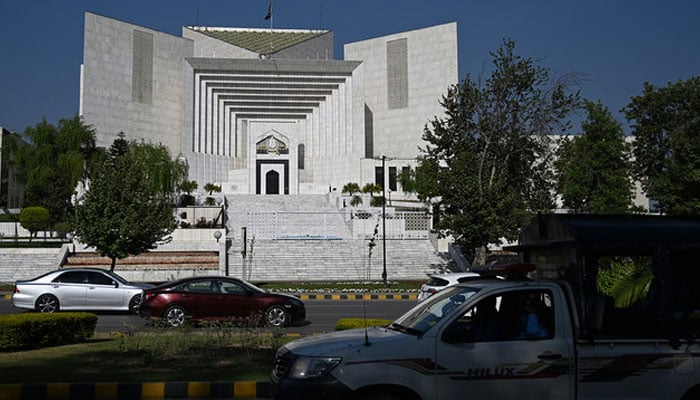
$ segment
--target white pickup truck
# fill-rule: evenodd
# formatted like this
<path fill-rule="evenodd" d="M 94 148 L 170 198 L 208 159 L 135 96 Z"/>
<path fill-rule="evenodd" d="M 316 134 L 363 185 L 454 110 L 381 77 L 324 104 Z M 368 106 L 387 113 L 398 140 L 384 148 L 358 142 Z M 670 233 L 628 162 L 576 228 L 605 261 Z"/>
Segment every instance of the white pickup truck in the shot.
<path fill-rule="evenodd" d="M 414 308 L 388 326 L 337 332 L 303 338 L 286 344 L 278 350 L 271 378 L 274 397 L 278 399 L 441 400 L 462 398 L 481 399 L 674 399 L 681 400 L 700 399 L 700 344 L 694 343 L 691 337 L 668 337 L 669 330 L 657 324 L 658 319 L 631 315 L 629 311 L 614 309 L 608 301 L 588 300 L 586 324 L 579 324 L 580 309 L 575 305 L 573 292 L 567 283 L 556 281 L 536 281 L 480 280 L 445 289 Z"/>

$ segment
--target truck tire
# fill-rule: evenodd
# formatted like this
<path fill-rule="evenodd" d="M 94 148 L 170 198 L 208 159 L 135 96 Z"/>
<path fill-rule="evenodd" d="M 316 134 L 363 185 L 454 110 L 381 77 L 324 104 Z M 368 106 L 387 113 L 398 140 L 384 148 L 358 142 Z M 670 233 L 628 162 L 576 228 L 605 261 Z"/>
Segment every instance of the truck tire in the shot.
<path fill-rule="evenodd" d="M 685 393 L 681 399 L 682 400 L 700 400 L 700 385 L 696 385 L 687 392 Z"/>

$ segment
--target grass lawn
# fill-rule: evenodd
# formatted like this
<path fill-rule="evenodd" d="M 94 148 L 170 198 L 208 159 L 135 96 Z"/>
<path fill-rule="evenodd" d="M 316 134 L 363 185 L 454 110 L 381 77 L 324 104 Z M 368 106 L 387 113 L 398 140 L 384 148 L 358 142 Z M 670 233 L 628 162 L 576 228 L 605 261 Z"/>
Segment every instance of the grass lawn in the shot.
<path fill-rule="evenodd" d="M 0 383 L 72 383 L 95 382 L 161 382 L 184 381 L 268 381 L 277 347 L 294 338 L 268 331 L 244 329 L 198 328 L 166 332 L 161 330 L 135 332 L 124 335 L 92 339 L 86 343 L 17 352 L 0 353 Z"/>

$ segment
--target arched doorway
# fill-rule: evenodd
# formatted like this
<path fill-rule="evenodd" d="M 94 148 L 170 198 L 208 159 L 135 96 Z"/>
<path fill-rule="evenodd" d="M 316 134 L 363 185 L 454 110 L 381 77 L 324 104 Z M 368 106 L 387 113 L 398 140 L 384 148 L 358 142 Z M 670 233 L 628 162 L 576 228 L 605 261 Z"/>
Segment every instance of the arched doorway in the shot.
<path fill-rule="evenodd" d="M 270 170 L 272 171 L 267 172 L 265 176 L 265 184 L 266 188 L 265 193 L 268 194 L 273 194 L 275 195 L 280 194 L 279 187 L 280 189 L 280 176 L 278 172 L 274 170 Z"/>

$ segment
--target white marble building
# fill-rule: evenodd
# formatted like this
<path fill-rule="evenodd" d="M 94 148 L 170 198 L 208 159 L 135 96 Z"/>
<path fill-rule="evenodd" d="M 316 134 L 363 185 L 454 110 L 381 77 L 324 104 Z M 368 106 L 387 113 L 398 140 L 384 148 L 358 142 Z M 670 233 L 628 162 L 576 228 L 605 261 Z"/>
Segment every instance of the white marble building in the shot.
<path fill-rule="evenodd" d="M 344 44 L 344 60 L 333 60 L 333 31 L 183 27 L 181 37 L 86 12 L 83 63 L 81 71 L 80 112 L 86 122 L 96 127 L 98 145 L 108 147 L 120 131 L 129 139 L 142 139 L 167 145 L 173 155 L 185 156 L 190 168 L 190 177 L 202 186 L 208 182 L 220 184 L 225 194 L 324 194 L 349 182 L 386 184 L 397 192 L 394 176 L 404 168 L 414 165 L 425 124 L 443 111 L 438 101 L 450 85 L 458 82 L 456 22 Z M 383 172 L 377 159 L 383 155 L 388 158 Z"/>

